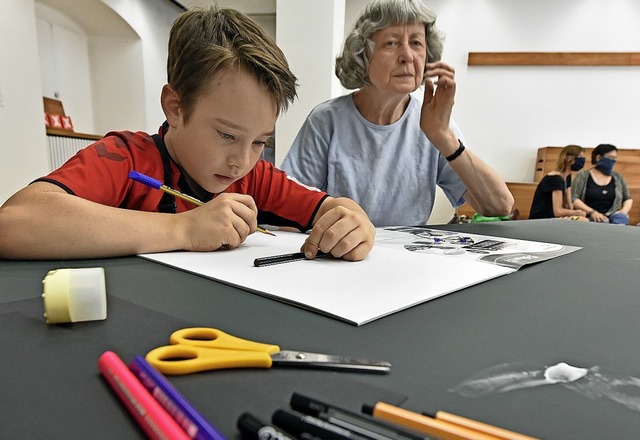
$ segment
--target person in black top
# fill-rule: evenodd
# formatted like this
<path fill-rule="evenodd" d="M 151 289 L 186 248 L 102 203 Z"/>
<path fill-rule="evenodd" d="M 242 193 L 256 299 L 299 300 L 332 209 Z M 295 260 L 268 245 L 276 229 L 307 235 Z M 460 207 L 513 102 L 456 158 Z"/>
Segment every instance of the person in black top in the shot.
<path fill-rule="evenodd" d="M 561 151 L 558 157 L 555 170 L 551 171 L 543 177 L 536 188 L 531 206 L 529 219 L 556 218 L 568 218 L 573 220 L 588 221 L 585 211 L 573 207 L 571 192 L 571 172 L 580 170 L 585 165 L 585 157 L 583 148 L 576 145 L 567 145 Z"/>

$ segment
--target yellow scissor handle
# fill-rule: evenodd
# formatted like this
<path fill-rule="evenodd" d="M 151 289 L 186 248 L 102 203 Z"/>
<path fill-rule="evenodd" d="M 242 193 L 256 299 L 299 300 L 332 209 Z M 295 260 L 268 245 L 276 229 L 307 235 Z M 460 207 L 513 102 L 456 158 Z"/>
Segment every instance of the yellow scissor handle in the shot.
<path fill-rule="evenodd" d="M 264 351 L 229 350 L 225 349 L 204 348 L 195 346 L 180 344 L 157 347 L 148 353 L 145 358 L 153 366 L 162 373 L 173 375 L 178 375 L 218 369 L 241 368 L 268 368 L 273 364 L 270 354 Z"/>
<path fill-rule="evenodd" d="M 202 327 L 195 327 L 191 328 L 187 328 L 175 331 L 170 337 L 171 344 L 187 345 L 208 348 L 247 351 L 255 351 L 269 353 L 271 354 L 280 351 L 280 347 L 276 345 L 260 343 L 236 337 L 214 328 Z"/>

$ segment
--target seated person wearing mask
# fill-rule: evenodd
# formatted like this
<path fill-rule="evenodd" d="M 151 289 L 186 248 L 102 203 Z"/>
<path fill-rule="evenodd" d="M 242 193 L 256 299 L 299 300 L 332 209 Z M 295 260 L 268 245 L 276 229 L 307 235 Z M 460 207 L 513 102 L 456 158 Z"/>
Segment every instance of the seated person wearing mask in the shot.
<path fill-rule="evenodd" d="M 583 210 L 574 209 L 571 193 L 571 172 L 581 170 L 585 163 L 584 151 L 582 147 L 575 145 L 568 145 L 563 148 L 558 156 L 555 169 L 544 176 L 537 185 L 530 210 L 529 219 L 558 218 L 566 218 L 574 220 L 587 221 L 586 214 Z"/>
<path fill-rule="evenodd" d="M 626 225 L 630 222 L 628 215 L 633 203 L 626 181 L 621 174 L 613 170 L 617 157 L 617 148 L 610 144 L 599 144 L 592 152 L 591 161 L 594 166 L 587 170 L 580 171 L 575 177 L 573 185 L 573 199 L 574 207 L 585 211 L 590 221 Z"/>

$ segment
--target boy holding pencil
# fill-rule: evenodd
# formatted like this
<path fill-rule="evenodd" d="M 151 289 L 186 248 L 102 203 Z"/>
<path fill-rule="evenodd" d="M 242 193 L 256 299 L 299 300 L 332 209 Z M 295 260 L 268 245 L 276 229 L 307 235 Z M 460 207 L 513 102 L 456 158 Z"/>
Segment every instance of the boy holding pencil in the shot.
<path fill-rule="evenodd" d="M 60 168 L 34 182 L 11 197 L 0 209 L 0 258 L 38 259 L 107 257 L 177 250 L 208 251 L 238 247 L 262 223 L 311 231 L 302 248 L 308 258 L 313 258 L 319 250 L 351 261 L 362 260 L 372 249 L 375 230 L 365 212 L 351 199 L 332 197 L 314 188 L 303 186 L 260 158 L 261 152 L 274 131 L 276 119 L 296 97 L 296 81 L 282 52 L 257 24 L 237 10 L 213 8 L 187 11 L 174 22 L 169 39 L 168 82 L 162 89 L 161 102 L 166 120 L 155 136 L 140 132 L 113 132 L 81 151 Z M 198 206 L 128 178 L 130 171 L 137 171 L 204 202 Z"/>

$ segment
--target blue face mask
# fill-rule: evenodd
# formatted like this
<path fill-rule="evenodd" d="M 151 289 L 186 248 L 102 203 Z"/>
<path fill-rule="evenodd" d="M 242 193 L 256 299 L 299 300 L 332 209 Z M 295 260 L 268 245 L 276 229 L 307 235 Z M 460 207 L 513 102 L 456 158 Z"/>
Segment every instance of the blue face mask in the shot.
<path fill-rule="evenodd" d="M 608 158 L 603 156 L 597 163 L 594 167 L 601 172 L 606 175 L 611 175 L 615 164 L 616 160 Z"/>
<path fill-rule="evenodd" d="M 582 169 L 584 167 L 585 163 L 585 157 L 577 157 L 570 167 L 572 171 L 578 171 Z"/>

